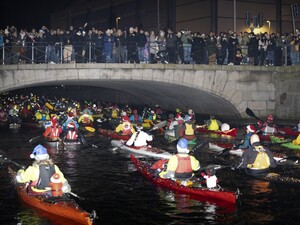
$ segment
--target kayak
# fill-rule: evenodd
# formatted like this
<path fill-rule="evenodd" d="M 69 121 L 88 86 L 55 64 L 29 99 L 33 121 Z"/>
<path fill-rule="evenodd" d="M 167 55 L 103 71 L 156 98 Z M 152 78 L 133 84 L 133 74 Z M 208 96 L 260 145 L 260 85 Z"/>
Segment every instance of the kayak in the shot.
<path fill-rule="evenodd" d="M 134 154 L 145 156 L 157 158 L 169 159 L 172 155 L 172 154 L 166 151 L 159 148 L 152 147 L 146 146 L 148 147 L 140 147 L 128 146 L 120 140 L 112 140 L 111 143 L 112 146 Z"/>
<path fill-rule="evenodd" d="M 209 142 L 208 145 L 209 145 L 209 149 L 215 151 L 223 151 L 224 149 L 233 148 L 233 144 L 232 143 L 220 142 Z"/>
<path fill-rule="evenodd" d="M 243 173 L 252 178 L 270 182 L 275 183 L 294 185 L 300 186 L 300 179 L 287 176 L 283 175 L 273 172 L 268 172 L 267 174 L 259 175 L 253 175 L 246 172 L 242 169 L 237 169 L 239 170 L 234 170 Z M 215 162 L 220 164 L 224 166 L 231 166 L 233 162 L 227 159 L 229 158 L 225 158 L 219 155 L 215 155 L 214 157 L 211 157 Z M 291 166 L 298 165 L 298 164 L 297 160 L 296 162 L 292 162 L 288 159 L 284 160 L 286 159 L 281 158 L 281 160 L 277 160 L 279 165 L 282 166 L 286 166 L 290 167 Z"/>
<path fill-rule="evenodd" d="M 182 194 L 186 194 L 193 199 L 204 201 L 217 201 L 231 204 L 235 204 L 237 199 L 239 195 L 239 191 L 235 192 L 231 191 L 227 191 L 222 189 L 209 189 L 202 186 L 200 182 L 197 183 L 200 185 L 185 186 L 180 183 L 170 179 L 166 179 L 155 176 L 156 170 L 152 169 L 150 165 L 137 159 L 131 154 L 131 159 L 137 170 L 145 177 L 149 180 L 156 185 L 161 186 L 174 191 Z"/>
<path fill-rule="evenodd" d="M 58 148 L 62 143 L 61 141 L 52 141 L 48 139 L 44 139 L 46 140 L 46 144 L 49 146 L 54 148 Z"/>
<path fill-rule="evenodd" d="M 98 131 L 101 135 L 103 135 L 112 139 L 125 140 L 129 140 L 131 136 L 132 135 L 124 135 L 117 133 L 117 132 L 105 129 L 99 128 Z"/>
<path fill-rule="evenodd" d="M 290 136 L 298 136 L 300 133 L 299 131 L 295 130 L 294 130 L 290 127 L 281 127 L 283 128 L 278 128 L 278 132 L 283 135 Z"/>
<path fill-rule="evenodd" d="M 196 132 L 203 133 L 208 133 L 212 134 L 225 135 L 236 137 L 237 136 L 238 128 L 233 128 L 227 131 L 216 131 L 208 130 L 206 127 L 202 126 L 197 126 L 196 131 Z"/>
<path fill-rule="evenodd" d="M 65 218 L 69 219 L 78 223 L 88 225 L 92 225 L 95 217 L 96 217 L 95 212 L 89 213 L 80 208 L 78 204 L 72 199 L 67 196 L 55 197 L 49 197 L 35 196 L 28 194 L 27 189 L 27 185 L 18 183 L 16 179 L 16 172 L 11 169 L 11 167 L 8 167 L 8 171 L 13 181 L 14 186 L 19 197 L 22 201 L 29 205 L 52 214 Z"/>
<path fill-rule="evenodd" d="M 296 150 L 300 149 L 300 145 L 294 144 L 293 145 L 292 141 L 290 141 L 287 139 L 281 138 L 274 136 L 270 136 L 270 140 L 271 138 L 272 143 L 276 143 L 280 144 L 280 146 L 291 149 Z"/>

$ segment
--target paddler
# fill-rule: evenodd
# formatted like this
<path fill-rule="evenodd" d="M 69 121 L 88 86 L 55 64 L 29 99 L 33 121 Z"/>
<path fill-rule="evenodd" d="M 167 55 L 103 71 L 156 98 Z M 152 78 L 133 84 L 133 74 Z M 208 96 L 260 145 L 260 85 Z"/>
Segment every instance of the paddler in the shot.
<path fill-rule="evenodd" d="M 182 138 L 178 141 L 177 146 L 177 154 L 172 156 L 169 160 L 167 165 L 167 169 L 164 171 L 160 172 L 159 176 L 162 178 L 168 178 L 176 180 L 188 180 L 194 176 L 193 171 L 196 171 L 200 169 L 200 164 L 198 160 L 193 156 L 189 156 L 188 142 L 186 139 Z"/>
<path fill-rule="evenodd" d="M 139 147 L 148 146 L 148 143 L 152 141 L 153 140 L 153 136 L 143 131 L 143 127 L 142 124 L 139 124 L 136 126 L 137 132 L 133 133 L 129 140 L 126 143 L 126 145 L 130 146 L 134 145 L 135 147 Z"/>
<path fill-rule="evenodd" d="M 46 148 L 41 145 L 37 145 L 33 150 L 32 155 L 31 153 L 30 158 L 35 159 L 32 165 L 25 170 L 22 169 L 17 172 L 16 180 L 20 183 L 29 183 L 29 187 L 28 190 L 30 194 L 37 195 L 47 195 L 51 196 L 51 178 L 55 173 L 59 175 L 59 180 L 55 181 L 63 184 L 61 189 L 63 193 L 67 193 L 71 191 L 71 188 L 60 169 L 53 163 L 52 159 L 50 159 Z"/>
<path fill-rule="evenodd" d="M 261 145 L 259 136 L 257 134 L 253 134 L 250 139 L 251 147 L 245 150 L 242 156 L 240 161 L 235 165 L 231 168 L 234 170 L 235 169 L 245 169 L 246 174 L 257 176 L 262 175 L 266 175 L 268 172 L 270 167 L 273 168 L 277 166 L 277 163 L 273 156 L 272 152 L 268 149 L 264 147 Z"/>
<path fill-rule="evenodd" d="M 246 133 L 244 137 L 244 140 L 235 147 L 238 149 L 243 149 L 250 148 L 251 146 L 250 139 L 253 134 L 256 133 L 256 130 L 254 126 L 252 125 L 247 125 L 246 128 Z"/>
<path fill-rule="evenodd" d="M 207 125 L 208 130 L 215 131 L 216 131 L 220 130 L 220 126 L 222 126 L 222 123 L 218 120 L 216 119 L 214 115 L 210 115 L 210 119 L 205 121 L 206 127 Z"/>
<path fill-rule="evenodd" d="M 115 132 L 120 133 L 123 135 L 133 135 L 131 134 L 135 133 L 135 129 L 134 129 L 132 124 L 128 116 L 126 115 L 122 117 L 122 122 L 116 127 Z"/>

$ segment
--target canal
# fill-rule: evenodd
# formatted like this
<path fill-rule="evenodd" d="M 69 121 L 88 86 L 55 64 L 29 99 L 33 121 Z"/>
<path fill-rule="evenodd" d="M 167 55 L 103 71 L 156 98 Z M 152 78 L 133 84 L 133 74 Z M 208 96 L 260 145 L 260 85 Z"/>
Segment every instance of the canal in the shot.
<path fill-rule="evenodd" d="M 80 206 L 87 211 L 96 210 L 98 218 L 95 224 L 108 225 L 176 225 L 212 224 L 299 224 L 300 196 L 299 186 L 285 185 L 252 179 L 242 174 L 227 168 L 216 171 L 219 183 L 223 188 L 234 190 L 239 189 L 242 193 L 236 207 L 228 208 L 206 201 L 202 202 L 190 199 L 184 195 L 176 194 L 171 191 L 159 188 L 144 179 L 135 169 L 128 155 L 121 152 L 112 150 L 109 138 L 100 136 L 96 131 L 95 134 L 86 138 L 89 143 L 94 144 L 98 147 L 87 146 L 79 150 L 59 150 L 45 145 L 50 156 L 63 172 L 72 187 L 72 192 L 85 199 L 76 199 Z M 11 225 L 43 225 L 74 224 L 74 223 L 57 218 L 27 206 L 20 202 L 17 196 L 7 172 L 7 164 L 1 164 L 0 177 L 1 182 L 0 189 L 0 224 Z M 0 129 L 0 149 L 5 152 L 8 157 L 22 165 L 29 166 L 32 162 L 29 156 L 37 143 L 32 144 L 28 141 L 43 131 L 32 126 L 25 125 L 16 131 L 6 128 Z M 214 163 L 209 156 L 208 144 L 204 144 L 193 152 L 193 153 L 203 166 Z M 299 175 L 299 168 L 279 168 L 278 170 L 294 175 Z M 162 146 L 171 152 L 175 149 L 174 145 Z M 216 137 L 200 136 L 201 141 L 206 141 Z M 161 143 L 158 137 L 153 146 Z"/>

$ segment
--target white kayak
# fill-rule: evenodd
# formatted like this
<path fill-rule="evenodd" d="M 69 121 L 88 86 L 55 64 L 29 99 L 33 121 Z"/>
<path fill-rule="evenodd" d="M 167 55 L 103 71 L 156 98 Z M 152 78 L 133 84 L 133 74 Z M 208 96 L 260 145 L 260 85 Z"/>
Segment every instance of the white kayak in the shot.
<path fill-rule="evenodd" d="M 172 154 L 164 150 L 158 148 L 152 147 L 140 147 L 128 146 L 120 140 L 113 140 L 112 139 L 111 144 L 113 147 L 116 147 L 125 151 L 136 154 L 145 156 L 157 158 L 168 159 L 172 156 Z"/>
<path fill-rule="evenodd" d="M 209 149 L 214 151 L 219 152 L 221 153 L 222 151 L 226 149 L 226 148 L 220 146 L 214 143 L 210 142 L 209 143 Z M 228 147 L 229 153 L 229 154 L 234 155 L 238 157 L 242 157 L 243 153 L 244 153 L 244 149 L 232 149 L 234 148 L 230 149 Z M 274 156 L 274 158 L 277 162 L 283 160 L 283 157 L 278 157 Z"/>

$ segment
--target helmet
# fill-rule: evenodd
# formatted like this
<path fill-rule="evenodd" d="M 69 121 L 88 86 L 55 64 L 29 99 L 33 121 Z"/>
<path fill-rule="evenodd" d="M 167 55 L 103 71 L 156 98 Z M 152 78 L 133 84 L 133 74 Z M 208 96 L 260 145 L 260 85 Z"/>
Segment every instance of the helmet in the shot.
<path fill-rule="evenodd" d="M 230 125 L 226 123 L 223 123 L 221 126 L 221 131 L 226 131 L 230 130 Z"/>
<path fill-rule="evenodd" d="M 182 111 L 178 108 L 176 108 L 176 111 L 177 113 L 180 112 Z"/>
<path fill-rule="evenodd" d="M 178 141 L 177 145 L 177 149 L 178 153 L 189 153 L 188 146 L 188 140 L 187 140 L 183 138 L 182 138 Z"/>
<path fill-rule="evenodd" d="M 188 112 L 188 114 L 193 114 L 194 113 L 192 109 L 189 109 Z"/>
<path fill-rule="evenodd" d="M 71 123 L 68 123 L 67 127 L 70 128 L 75 128 L 75 124 L 73 122 L 69 122 Z"/>
<path fill-rule="evenodd" d="M 269 121 L 273 122 L 273 115 L 271 114 L 269 114 L 267 118 L 267 121 Z"/>
<path fill-rule="evenodd" d="M 260 139 L 258 135 L 257 134 L 253 134 L 250 139 L 251 146 L 252 145 L 255 143 L 260 142 Z"/>
<path fill-rule="evenodd" d="M 174 118 L 174 114 L 169 114 L 168 117 L 170 118 Z"/>

